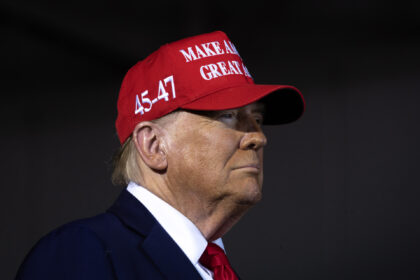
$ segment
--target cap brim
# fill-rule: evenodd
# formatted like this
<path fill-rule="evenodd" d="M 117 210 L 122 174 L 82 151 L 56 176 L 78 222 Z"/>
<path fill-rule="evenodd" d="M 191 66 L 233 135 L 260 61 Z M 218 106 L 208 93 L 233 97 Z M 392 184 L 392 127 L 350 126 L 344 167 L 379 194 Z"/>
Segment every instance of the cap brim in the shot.
<path fill-rule="evenodd" d="M 293 86 L 281 85 L 264 85 L 248 84 L 233 87 L 214 92 L 191 102 L 181 106 L 181 108 L 193 110 L 224 110 L 236 108 L 244 106 L 259 100 L 265 104 L 265 109 L 264 124 L 272 125 L 289 123 L 299 119 L 305 109 L 305 102 L 303 97 L 299 90 Z"/>

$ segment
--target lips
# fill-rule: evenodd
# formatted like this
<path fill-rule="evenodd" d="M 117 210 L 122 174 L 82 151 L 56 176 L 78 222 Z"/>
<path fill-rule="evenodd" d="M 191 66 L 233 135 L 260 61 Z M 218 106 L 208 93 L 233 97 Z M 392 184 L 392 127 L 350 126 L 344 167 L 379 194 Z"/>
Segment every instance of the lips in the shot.
<path fill-rule="evenodd" d="M 259 171 L 261 168 L 260 164 L 256 163 L 251 163 L 253 164 L 247 164 L 238 166 L 232 169 L 235 169 L 233 170 L 240 169 L 253 169 Z"/>

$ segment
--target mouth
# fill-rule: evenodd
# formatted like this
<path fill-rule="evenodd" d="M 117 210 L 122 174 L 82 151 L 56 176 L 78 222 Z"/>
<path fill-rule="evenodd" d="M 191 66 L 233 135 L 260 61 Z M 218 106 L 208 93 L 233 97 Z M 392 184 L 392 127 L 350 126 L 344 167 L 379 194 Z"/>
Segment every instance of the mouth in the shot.
<path fill-rule="evenodd" d="M 247 165 L 243 165 L 233 168 L 235 170 L 242 170 L 246 171 L 259 173 L 261 169 L 261 168 L 260 164 L 245 164 Z"/>

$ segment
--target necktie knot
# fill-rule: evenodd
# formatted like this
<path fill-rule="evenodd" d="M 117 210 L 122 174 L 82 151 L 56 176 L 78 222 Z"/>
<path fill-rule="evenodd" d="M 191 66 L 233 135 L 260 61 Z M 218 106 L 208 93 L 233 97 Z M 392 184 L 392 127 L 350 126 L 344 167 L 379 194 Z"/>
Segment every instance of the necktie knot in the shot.
<path fill-rule="evenodd" d="M 217 245 L 213 243 L 209 243 L 206 249 L 202 255 L 200 259 L 200 263 L 204 266 L 213 271 L 214 275 L 214 280 L 236 280 L 238 279 L 231 266 L 222 248 Z"/>

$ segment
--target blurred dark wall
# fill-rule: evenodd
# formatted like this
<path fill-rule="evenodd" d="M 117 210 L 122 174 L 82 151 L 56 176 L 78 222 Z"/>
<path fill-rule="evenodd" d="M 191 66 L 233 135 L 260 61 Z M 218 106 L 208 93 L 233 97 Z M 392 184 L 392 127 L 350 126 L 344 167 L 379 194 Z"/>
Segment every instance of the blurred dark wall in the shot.
<path fill-rule="evenodd" d="M 420 6 L 418 2 L 357 0 L 349 1 L 288 1 L 272 4 L 261 1 L 237 4 L 226 1 L 197 2 L 125 1 L 31 1 L 7 0 L 0 3 L 1 57 L 2 174 L 1 203 L 1 279 L 12 279 L 23 258 L 40 237 L 63 223 L 105 211 L 121 190 L 110 183 L 110 159 L 119 145 L 114 128 L 117 95 L 122 78 L 128 68 L 164 43 L 192 35 L 217 30 L 225 31 L 237 47 L 257 83 L 293 84 L 302 91 L 307 101 L 307 111 L 301 120 L 289 125 L 265 128 L 269 141 L 265 155 L 264 200 L 247 214 L 224 238 L 231 261 L 244 279 L 419 279 L 419 186 L 419 143 L 420 43 Z"/>

